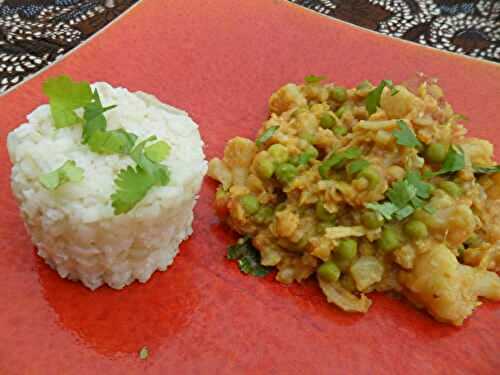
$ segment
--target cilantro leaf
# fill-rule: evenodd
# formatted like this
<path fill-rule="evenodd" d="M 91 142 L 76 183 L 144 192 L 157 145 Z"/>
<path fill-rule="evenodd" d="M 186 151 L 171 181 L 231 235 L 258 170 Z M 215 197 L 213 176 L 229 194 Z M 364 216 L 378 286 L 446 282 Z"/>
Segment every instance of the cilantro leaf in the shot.
<path fill-rule="evenodd" d="M 319 167 L 318 170 L 320 174 L 323 179 L 327 179 L 330 169 L 338 165 L 347 160 L 351 160 L 360 157 L 362 153 L 360 149 L 355 147 L 351 147 L 340 153 L 332 153 L 329 157 L 325 159 Z"/>
<path fill-rule="evenodd" d="M 128 168 L 121 170 L 115 180 L 116 192 L 111 195 L 112 206 L 116 215 L 129 212 L 138 203 L 145 197 L 148 192 L 155 184 L 154 177 L 147 173 L 144 169 L 139 166 L 134 169 L 133 167 L 129 166 Z"/>
<path fill-rule="evenodd" d="M 408 147 L 421 147 L 422 145 L 413 132 L 407 125 L 404 121 L 398 119 L 397 123 L 400 129 L 393 131 L 393 135 L 395 136 L 397 144 Z"/>
<path fill-rule="evenodd" d="M 432 184 L 423 181 L 421 177 L 419 172 L 415 170 L 414 170 L 407 172 L 406 179 L 409 184 L 413 185 L 416 189 L 417 191 L 416 193 L 419 198 L 425 199 L 429 198 L 431 192 L 433 188 Z"/>
<path fill-rule="evenodd" d="M 445 159 L 442 165 L 440 170 L 435 173 L 435 175 L 439 175 L 444 174 L 456 172 L 462 170 L 465 166 L 465 157 L 463 151 L 457 146 L 454 145 L 450 147 Z"/>
<path fill-rule="evenodd" d="M 115 181 L 117 190 L 111 197 L 114 210 L 116 215 L 128 212 L 145 197 L 149 190 L 156 186 L 166 186 L 170 180 L 170 172 L 167 167 L 148 158 L 145 154 L 144 149 L 147 143 L 156 140 L 156 136 L 151 136 L 137 145 L 130 151 L 130 155 L 137 164 L 135 168 L 130 166 L 126 169 L 120 171 Z"/>
<path fill-rule="evenodd" d="M 487 174 L 496 173 L 500 172 L 500 165 L 496 165 L 494 166 L 482 166 L 484 167 L 478 166 L 474 166 L 474 173 L 481 174 Z"/>
<path fill-rule="evenodd" d="M 88 142 L 88 147 L 94 152 L 100 154 L 121 154 L 126 155 L 130 153 L 136 141 L 137 136 L 122 129 L 119 129 L 111 131 L 105 131 L 97 130 L 93 132 Z"/>
<path fill-rule="evenodd" d="M 405 219 L 406 218 L 411 215 L 414 211 L 414 209 L 411 205 L 407 205 L 395 212 L 395 215 L 396 219 L 401 220 Z"/>
<path fill-rule="evenodd" d="M 227 259 L 232 260 L 237 260 L 241 272 L 247 274 L 259 277 L 266 276 L 271 270 L 271 268 L 260 265 L 260 254 L 252 245 L 250 237 L 246 236 L 246 237 L 240 239 L 236 244 L 231 246 L 228 248 Z"/>
<path fill-rule="evenodd" d="M 160 162 L 166 159 L 168 155 L 170 152 L 170 145 L 163 141 L 159 141 L 147 147 L 144 150 L 145 156 L 154 162 Z"/>
<path fill-rule="evenodd" d="M 437 209 L 436 208 L 429 205 L 427 205 L 423 207 L 423 211 L 424 210 L 428 213 L 432 215 L 436 213 L 437 211 Z"/>
<path fill-rule="evenodd" d="M 381 97 L 383 90 L 386 86 L 392 89 L 391 95 L 394 95 L 398 93 L 397 90 L 393 89 L 393 85 L 392 81 L 388 80 L 382 80 L 379 85 L 368 94 L 365 101 L 365 104 L 368 114 L 371 115 L 377 111 L 377 107 L 379 106 Z"/>
<path fill-rule="evenodd" d="M 111 106 L 107 107 L 103 107 L 97 90 L 94 90 L 93 97 L 93 101 L 85 106 L 84 111 L 84 121 L 82 137 L 83 137 L 82 143 L 87 144 L 95 131 L 105 131 L 107 123 L 105 118 L 103 114 L 107 111 L 116 107 L 116 105 Z"/>
<path fill-rule="evenodd" d="M 346 170 L 349 176 L 352 176 L 356 174 L 365 168 L 370 164 L 367 160 L 359 159 L 361 160 L 356 160 L 352 162 L 351 162 L 347 165 Z"/>
<path fill-rule="evenodd" d="M 163 186 L 168 184 L 170 177 L 170 173 L 167 167 L 161 164 L 155 162 L 148 158 L 143 151 L 146 144 L 157 139 L 157 136 L 151 136 L 135 146 L 130 155 L 131 155 L 132 159 L 154 179 L 154 184 L 157 186 Z"/>
<path fill-rule="evenodd" d="M 369 204 L 365 206 L 379 213 L 387 220 L 395 218 L 398 220 L 403 220 L 412 214 L 416 208 L 422 207 L 427 211 L 429 206 L 424 206 L 425 200 L 429 198 L 432 190 L 432 185 L 426 182 L 422 181 L 421 177 L 418 171 L 409 171 L 404 179 L 393 183 L 391 187 L 386 193 L 386 195 L 389 199 L 389 201 L 381 204 Z"/>
<path fill-rule="evenodd" d="M 414 186 L 409 184 L 407 180 L 401 180 L 403 181 L 398 181 L 393 184 L 390 190 L 388 190 L 386 194 L 390 201 L 398 207 L 401 208 L 405 207 L 408 204 L 416 197 L 417 190 Z"/>
<path fill-rule="evenodd" d="M 390 202 L 385 202 L 383 203 L 369 203 L 365 205 L 365 207 L 370 209 L 381 214 L 386 220 L 391 220 L 394 213 L 398 212 L 398 207 L 392 203 Z"/>
<path fill-rule="evenodd" d="M 279 128 L 279 126 L 274 126 L 265 130 L 256 140 L 256 145 L 259 146 L 260 146 L 269 140 Z"/>
<path fill-rule="evenodd" d="M 140 359 L 142 360 L 146 360 L 147 359 L 149 355 L 149 351 L 148 347 L 145 346 L 141 348 L 138 354 Z"/>
<path fill-rule="evenodd" d="M 64 184 L 68 182 L 78 182 L 82 181 L 84 176 L 84 170 L 77 166 L 75 160 L 68 160 L 60 167 L 53 171 L 46 174 L 40 176 L 39 179 L 40 183 L 48 190 L 54 190 Z"/>
<path fill-rule="evenodd" d="M 74 82 L 69 76 L 64 76 L 53 77 L 46 80 L 43 84 L 43 92 L 48 97 L 55 128 L 61 128 L 71 126 L 81 122 L 81 119 L 75 114 L 74 110 L 83 107 L 92 101 L 93 97 L 89 82 Z"/>
<path fill-rule="evenodd" d="M 305 82 L 309 84 L 315 84 L 320 82 L 328 78 L 325 76 L 307 75 L 304 79 Z"/>

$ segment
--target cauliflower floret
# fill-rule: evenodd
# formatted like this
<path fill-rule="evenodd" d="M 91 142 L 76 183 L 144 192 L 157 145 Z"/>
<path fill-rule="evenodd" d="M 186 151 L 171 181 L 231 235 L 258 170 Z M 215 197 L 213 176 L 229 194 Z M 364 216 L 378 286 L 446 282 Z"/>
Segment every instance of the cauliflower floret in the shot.
<path fill-rule="evenodd" d="M 404 87 L 402 86 L 396 86 L 397 94 L 393 95 L 391 89 L 385 88 L 381 97 L 380 106 L 386 113 L 389 118 L 396 119 L 405 117 L 412 109 L 414 102 L 418 102 L 420 100 L 418 98 Z"/>
<path fill-rule="evenodd" d="M 500 277 L 495 273 L 466 266 L 459 263 L 451 251 L 444 245 L 433 246 L 429 251 L 418 256 L 415 262 L 415 266 L 411 272 L 402 271 L 399 276 L 399 280 L 405 288 L 405 294 L 413 301 L 424 306 L 430 314 L 440 321 L 451 323 L 458 326 L 473 312 L 474 308 L 480 304 L 478 300 L 479 296 L 494 300 L 500 300 Z"/>
<path fill-rule="evenodd" d="M 271 113 L 280 114 L 289 110 L 295 107 L 306 106 L 307 104 L 307 100 L 301 92 L 298 86 L 290 83 L 282 87 L 271 96 L 269 102 L 269 109 Z"/>
<path fill-rule="evenodd" d="M 489 165 L 493 164 L 492 160 L 493 152 L 493 145 L 486 140 L 475 138 L 464 138 L 460 145 L 466 155 L 473 165 Z"/>

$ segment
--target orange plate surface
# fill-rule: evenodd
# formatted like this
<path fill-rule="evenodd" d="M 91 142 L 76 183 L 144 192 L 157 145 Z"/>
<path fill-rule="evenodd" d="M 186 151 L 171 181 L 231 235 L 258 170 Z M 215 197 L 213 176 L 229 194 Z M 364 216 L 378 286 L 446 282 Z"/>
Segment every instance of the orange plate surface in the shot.
<path fill-rule="evenodd" d="M 193 236 L 181 246 L 180 254 L 167 273 L 158 273 L 145 285 L 137 283 L 119 292 L 103 287 L 93 293 L 76 283 L 62 280 L 36 256 L 9 188 L 10 165 L 4 143 L 8 132 L 23 122 L 26 114 L 45 101 L 39 88 L 47 76 L 66 73 L 79 80 L 102 81 L 152 93 L 162 100 L 189 111 L 200 126 L 208 158 L 221 154 L 225 140 L 237 135 L 253 137 L 267 113 L 266 101 L 273 91 L 286 82 L 301 81 L 306 74 L 323 74 L 347 86 L 364 79 L 401 81 L 420 71 L 439 78 L 454 108 L 469 117 L 472 134 L 490 138 L 498 148 L 500 140 L 500 65 L 470 60 L 390 39 L 340 23 L 277 0 L 158 1 L 145 0 L 105 31 L 47 71 L 0 99 L 0 188 L 0 277 L 0 374 L 167 374 L 180 373 L 372 374 L 385 373 L 418 374 L 465 373 L 492 374 L 500 368 L 500 305 L 486 302 L 461 329 L 440 324 L 409 306 L 384 295 L 375 295 L 373 308 L 365 315 L 349 315 L 326 303 L 314 282 L 283 287 L 269 276 L 263 279 L 243 276 L 234 264 L 225 260 L 226 247 L 237 238 L 219 223 L 211 206 L 216 184 L 206 179 L 196 211 Z M 151 352 L 146 362 L 139 359 L 136 352 L 145 345 Z"/>

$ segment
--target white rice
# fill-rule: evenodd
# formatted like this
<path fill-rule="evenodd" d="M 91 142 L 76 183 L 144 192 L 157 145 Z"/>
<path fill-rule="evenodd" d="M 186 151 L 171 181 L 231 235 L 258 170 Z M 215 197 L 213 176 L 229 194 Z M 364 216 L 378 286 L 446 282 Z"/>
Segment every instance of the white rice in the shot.
<path fill-rule="evenodd" d="M 123 88 L 114 88 L 104 82 L 92 86 L 98 90 L 104 106 L 113 105 L 118 107 L 105 113 L 109 130 L 122 128 L 137 135 L 140 141 L 153 135 L 171 145 L 171 153 L 163 163 L 171 170 L 171 180 L 167 186 L 153 188 L 139 204 L 127 214 L 115 215 L 109 198 L 115 190 L 114 180 L 120 170 L 134 163 L 129 156 L 95 154 L 81 143 L 82 129 L 79 125 L 61 129 L 54 128 L 49 106 L 43 104 L 28 116 L 28 121 L 10 133 L 8 137 L 8 149 L 13 166 L 11 179 L 12 189 L 18 201 L 25 223 L 40 256 L 64 278 L 79 280 L 90 289 L 95 289 L 104 284 L 120 289 L 136 280 L 146 282 L 155 270 L 165 270 L 173 261 L 180 243 L 192 233 L 193 209 L 207 166 L 202 149 L 203 145 L 197 126 L 186 113 L 161 103 L 153 96 L 139 92 L 131 93 Z M 73 160 L 86 173 L 83 182 L 64 184 L 54 191 L 47 190 L 39 183 L 39 176 L 52 171 L 64 164 L 68 160 Z"/>

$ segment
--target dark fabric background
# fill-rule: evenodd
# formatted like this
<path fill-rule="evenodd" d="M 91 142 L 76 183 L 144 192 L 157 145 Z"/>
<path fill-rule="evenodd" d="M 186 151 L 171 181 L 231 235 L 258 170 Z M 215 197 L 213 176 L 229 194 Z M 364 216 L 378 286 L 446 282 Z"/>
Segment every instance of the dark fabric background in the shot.
<path fill-rule="evenodd" d="M 386 34 L 442 49 L 500 62 L 500 0 L 461 1 L 457 0 L 290 0 L 290 1 L 328 15 Z M 0 94 L 57 59 L 99 30 L 139 0 L 0 0 Z"/>

